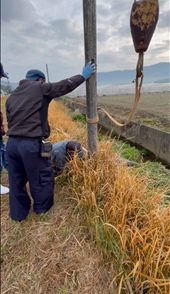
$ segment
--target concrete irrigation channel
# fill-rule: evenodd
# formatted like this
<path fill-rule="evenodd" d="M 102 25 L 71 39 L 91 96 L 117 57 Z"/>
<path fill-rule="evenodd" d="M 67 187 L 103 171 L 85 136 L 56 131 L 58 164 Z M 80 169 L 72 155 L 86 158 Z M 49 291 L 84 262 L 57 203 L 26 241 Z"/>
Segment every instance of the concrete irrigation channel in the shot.
<path fill-rule="evenodd" d="M 126 139 L 129 143 L 134 145 L 138 148 L 147 150 L 148 154 L 153 158 L 160 161 L 166 165 L 170 168 L 170 133 L 163 131 L 141 124 L 131 121 L 128 125 L 124 127 L 120 127 L 114 124 L 107 116 L 103 111 L 98 111 L 99 121 L 98 125 L 103 128 L 107 131 L 111 131 L 113 133 L 121 139 Z M 68 100 L 64 100 L 66 105 L 73 110 L 79 109 L 79 110 L 82 115 L 86 115 L 86 106 L 80 103 Z M 117 119 L 114 115 L 110 115 L 114 118 Z M 122 123 L 124 122 L 122 119 Z"/>

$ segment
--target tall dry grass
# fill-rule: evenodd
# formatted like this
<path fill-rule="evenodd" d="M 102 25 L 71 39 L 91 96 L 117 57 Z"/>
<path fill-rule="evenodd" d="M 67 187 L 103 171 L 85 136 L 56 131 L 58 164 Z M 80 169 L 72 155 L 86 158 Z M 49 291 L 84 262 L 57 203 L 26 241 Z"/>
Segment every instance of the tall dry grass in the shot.
<path fill-rule="evenodd" d="M 72 191 L 75 196 L 79 206 L 84 209 L 89 225 L 94 228 L 96 241 L 105 250 L 105 254 L 110 256 L 117 265 L 117 269 L 120 274 L 117 279 L 119 286 L 119 293 L 123 293 L 123 283 L 131 293 L 152 293 L 170 294 L 170 205 L 165 205 L 164 199 L 167 186 L 160 190 L 151 187 L 151 183 L 146 176 L 139 177 L 138 172 L 134 169 L 129 169 L 126 165 L 118 164 L 117 155 L 111 151 L 112 143 L 104 141 L 99 144 L 99 150 L 97 159 L 92 157 L 81 162 L 77 163 L 76 157 L 70 165 L 72 177 Z"/>
<path fill-rule="evenodd" d="M 87 144 L 87 133 L 85 128 L 78 128 L 77 123 L 73 122 L 67 114 L 66 112 L 66 108 L 61 101 L 61 103 L 56 103 L 52 101 L 49 106 L 49 116 L 48 116 L 51 133 L 49 139 L 53 144 L 63 140 L 72 139 L 82 140 L 81 141 L 81 143 L 86 146 Z"/>
<path fill-rule="evenodd" d="M 118 293 L 151 294 L 159 293 L 164 294 L 170 294 L 170 205 L 164 203 L 164 197 L 167 187 L 161 189 L 153 188 L 152 181 L 145 176 L 139 176 L 138 170 L 134 168 L 129 168 L 124 164 L 120 164 L 119 155 L 112 151 L 112 143 L 103 139 L 98 146 L 98 157 L 87 157 L 80 161 L 75 156 L 72 162 L 69 163 L 70 176 L 67 183 L 77 204 L 77 208 L 83 211 L 91 231 L 91 236 L 93 240 L 103 250 L 103 259 L 107 262 L 111 263 L 117 267 L 117 276 L 114 271 L 110 271 L 110 275 L 114 273 L 110 281 L 110 290 L 116 282 Z M 56 236 L 61 233 L 54 223 L 54 229 L 49 219 L 47 228 L 44 228 L 41 222 L 35 224 L 33 219 L 32 227 L 26 228 L 22 233 L 24 240 L 29 240 L 30 244 L 27 244 L 27 248 L 22 254 L 26 255 L 25 259 L 30 262 L 22 263 L 17 260 L 20 250 L 16 240 L 9 242 L 9 231 L 4 229 L 3 234 L 5 237 L 2 243 L 2 248 L 11 243 L 8 254 L 4 254 L 4 258 L 8 261 L 10 255 L 12 259 L 9 264 L 14 265 L 13 271 L 17 272 L 18 265 L 22 268 L 17 281 L 14 274 L 9 267 L 3 274 L 8 273 L 7 280 L 12 279 L 12 287 L 17 286 L 17 293 L 23 293 L 22 287 L 17 285 L 27 283 L 25 276 L 31 276 L 30 282 L 34 290 L 41 286 L 43 290 L 49 283 L 50 276 L 53 278 L 50 283 L 51 294 L 56 289 L 55 281 L 60 278 L 57 273 L 54 263 L 59 256 L 54 257 L 59 242 Z M 49 121 L 51 129 L 51 135 L 49 139 L 53 143 L 67 139 L 78 139 L 83 145 L 87 147 L 87 141 L 86 128 L 81 127 L 67 116 L 65 106 L 61 103 L 52 102 L 49 107 Z M 41 241 L 41 246 L 37 242 L 35 236 L 40 237 L 39 231 L 34 231 L 33 224 L 41 231 L 43 236 L 51 229 L 47 247 L 42 247 L 47 245 L 43 238 Z M 4 206 L 3 217 L 3 227 L 9 226 L 9 221 L 6 215 L 6 206 Z M 32 260 L 30 260 L 30 251 L 34 255 L 38 255 Z M 68 272 L 67 265 L 62 269 L 62 273 Z M 23 263 L 28 268 L 24 269 L 21 267 Z M 17 242 L 22 240 L 19 235 Z M 37 274 L 41 269 L 41 276 Z M 53 237 L 53 231 L 57 233 Z M 1 277 L 5 282 L 5 276 Z M 41 256 L 43 251 L 45 257 Z M 38 256 L 39 263 L 36 262 Z M 53 211 L 55 220 L 55 211 Z M 25 228 L 28 224 L 23 225 Z M 70 263 L 74 262 L 69 259 Z"/>
<path fill-rule="evenodd" d="M 70 172 L 72 177 L 72 194 L 80 206 L 84 211 L 88 222 L 94 229 L 96 242 L 102 247 L 106 255 L 113 259 L 113 262 L 117 264 L 117 269 L 119 274 L 116 280 L 119 285 L 119 293 L 122 293 L 124 287 L 131 293 L 145 293 L 152 294 L 157 293 L 166 294 L 170 294 L 170 205 L 164 204 L 164 199 L 167 188 L 159 189 L 152 188 L 152 181 L 144 176 L 139 176 L 136 169 L 130 169 L 124 164 L 119 164 L 119 156 L 112 151 L 112 143 L 103 139 L 99 144 L 98 154 L 97 158 L 92 157 L 86 158 L 81 162 L 75 157 L 73 161 L 69 163 Z M 63 120 L 63 131 L 69 132 L 71 138 L 75 137 L 86 143 L 87 138 L 81 128 L 77 129 L 67 116 L 63 119 L 63 114 L 64 106 L 60 106 L 61 112 L 59 111 L 50 114 L 51 124 L 56 124 L 56 120 Z"/>
<path fill-rule="evenodd" d="M 7 194 L 1 198 L 1 293 L 16 294 L 62 294 L 83 293 L 94 294 L 95 292 L 99 294 L 111 294 L 112 292 L 108 287 L 108 278 L 107 269 L 102 262 L 102 255 L 96 246 L 89 239 L 88 230 L 82 219 L 82 214 L 73 214 L 75 203 L 71 198 L 69 187 L 68 179 L 64 182 L 66 177 L 62 176 L 56 179 L 56 183 L 54 191 L 54 205 L 46 214 L 36 215 L 33 211 L 32 207 L 26 220 L 19 223 L 10 220 L 8 216 L 9 210 L 9 202 Z M 51 136 L 50 140 L 54 143 L 60 140 L 71 138 L 83 138 L 83 144 L 86 144 L 86 132 L 84 128 L 79 129 L 77 123 L 73 122 L 66 114 L 66 108 L 61 104 L 52 102 L 49 109 L 49 120 L 51 127 Z M 7 177 L 3 173 L 3 183 L 8 183 Z"/>

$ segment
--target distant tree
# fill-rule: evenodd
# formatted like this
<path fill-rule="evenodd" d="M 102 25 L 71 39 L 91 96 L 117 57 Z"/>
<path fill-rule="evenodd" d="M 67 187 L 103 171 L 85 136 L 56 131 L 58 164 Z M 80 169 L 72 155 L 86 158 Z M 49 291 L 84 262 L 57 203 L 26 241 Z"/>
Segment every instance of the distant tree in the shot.
<path fill-rule="evenodd" d="M 1 85 L 1 89 L 6 93 L 9 95 L 10 94 L 13 92 L 13 89 L 9 83 L 6 85 Z"/>
<path fill-rule="evenodd" d="M 6 92 L 7 94 L 11 94 L 13 90 L 10 84 L 9 83 L 6 87 Z"/>
<path fill-rule="evenodd" d="M 5 92 L 6 92 L 6 86 L 5 85 L 1 85 L 1 89 Z"/>

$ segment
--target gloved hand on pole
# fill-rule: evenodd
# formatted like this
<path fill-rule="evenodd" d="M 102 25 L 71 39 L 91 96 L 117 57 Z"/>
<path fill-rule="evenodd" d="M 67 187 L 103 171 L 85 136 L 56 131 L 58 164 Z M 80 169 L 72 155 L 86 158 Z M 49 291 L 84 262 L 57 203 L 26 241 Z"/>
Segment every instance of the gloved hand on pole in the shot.
<path fill-rule="evenodd" d="M 86 65 L 87 66 L 83 68 L 82 75 L 85 79 L 86 80 L 89 78 L 92 73 L 95 73 L 96 69 L 95 64 L 90 62 Z"/>

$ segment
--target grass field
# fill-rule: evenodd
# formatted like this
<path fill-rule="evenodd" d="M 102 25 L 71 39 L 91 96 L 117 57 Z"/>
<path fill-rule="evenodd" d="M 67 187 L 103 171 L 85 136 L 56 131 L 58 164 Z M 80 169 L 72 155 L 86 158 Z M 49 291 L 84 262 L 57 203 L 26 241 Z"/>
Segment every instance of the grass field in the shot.
<path fill-rule="evenodd" d="M 33 211 L 32 207 L 26 220 L 19 223 L 13 221 L 8 217 L 9 207 L 9 201 L 6 195 L 1 195 L 1 294 L 125 294 L 170 294 L 170 210 L 169 197 L 170 193 L 169 172 L 161 164 L 154 162 L 141 163 L 140 158 L 141 154 L 134 148 L 100 135 L 98 147 L 98 157 L 85 157 L 83 161 L 79 161 L 76 156 L 69 164 L 69 174 L 64 173 L 55 179 L 54 206 L 45 214 L 36 215 Z M 87 132 L 86 125 L 82 119 L 75 119 L 70 117 L 70 111 L 61 103 L 51 102 L 49 109 L 49 122 L 51 129 L 51 135 L 49 139 L 52 143 L 67 139 L 79 139 L 83 146 L 87 147 Z M 124 164 L 120 164 L 120 156 L 139 162 L 138 168 L 129 168 Z M 2 184 L 9 186 L 7 173 L 3 171 Z M 2 111 L 4 112 L 5 99 L 2 99 Z M 29 193 L 29 184 L 27 188 Z"/>
<path fill-rule="evenodd" d="M 170 132 L 170 93 L 157 93 L 153 94 L 142 94 L 133 120 L 137 122 L 157 128 L 165 131 Z M 134 99 L 134 95 L 124 95 L 120 96 L 116 95 L 114 96 L 105 96 L 97 98 L 98 106 L 102 107 L 110 113 L 119 117 L 127 118 L 132 108 Z M 86 102 L 85 97 L 80 98 L 72 98 L 72 100 L 85 104 Z"/>

